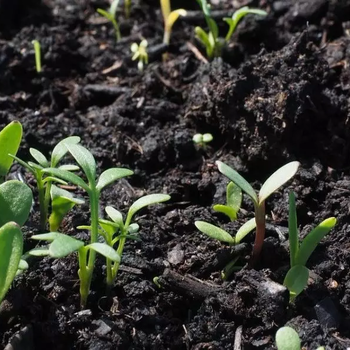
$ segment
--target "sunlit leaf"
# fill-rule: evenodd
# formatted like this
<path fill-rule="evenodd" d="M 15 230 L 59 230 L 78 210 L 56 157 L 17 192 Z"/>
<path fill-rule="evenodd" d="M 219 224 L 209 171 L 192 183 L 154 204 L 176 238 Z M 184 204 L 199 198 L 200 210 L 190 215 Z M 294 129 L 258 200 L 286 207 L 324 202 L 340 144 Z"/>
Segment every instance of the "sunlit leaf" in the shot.
<path fill-rule="evenodd" d="M 276 334 L 276 345 L 278 350 L 300 350 L 301 348 L 301 342 L 297 332 L 292 328 L 290 327 L 283 327 L 279 329 L 278 330 Z"/>
<path fill-rule="evenodd" d="M 167 19 L 167 26 L 168 30 L 171 30 L 174 24 L 180 16 L 185 16 L 187 15 L 187 11 L 183 9 L 178 9 L 173 11 L 172 11 L 169 15 Z"/>
<path fill-rule="evenodd" d="M 107 258 L 111 260 L 116 262 L 120 262 L 120 257 L 118 253 L 111 247 L 108 245 L 104 243 L 93 243 L 88 245 L 85 247 L 93 250 Z"/>
<path fill-rule="evenodd" d="M 65 144 L 69 143 L 72 144 L 76 144 L 80 142 L 80 137 L 76 136 L 70 136 L 60 141 L 54 148 L 52 152 L 51 159 L 51 167 L 56 167 L 59 162 L 64 156 L 68 151 L 65 145 Z M 62 169 L 65 170 L 69 170 L 67 169 Z"/>
<path fill-rule="evenodd" d="M 57 232 L 48 232 L 50 233 L 39 234 L 31 236 L 31 239 L 37 240 L 41 240 L 49 242 L 51 242 L 53 241 L 61 235 L 62 235 L 61 233 Z"/>
<path fill-rule="evenodd" d="M 288 272 L 284 280 L 284 284 L 288 289 L 290 293 L 291 299 L 293 299 L 301 293 L 307 285 L 309 276 L 309 271 L 305 266 L 301 265 L 294 265 Z"/>
<path fill-rule="evenodd" d="M 222 213 L 229 217 L 230 220 L 233 221 L 237 219 L 237 213 L 233 208 L 226 205 L 225 205 L 218 204 L 213 206 L 213 210 L 217 212 Z"/>
<path fill-rule="evenodd" d="M 133 171 L 130 170 L 125 168 L 110 168 L 105 171 L 101 174 L 99 178 L 96 186 L 97 190 L 101 191 L 103 188 L 116 181 L 124 177 L 133 175 Z"/>
<path fill-rule="evenodd" d="M 82 188 L 86 191 L 89 192 L 89 186 L 78 176 L 68 171 L 55 168 L 46 168 L 42 170 L 44 171 L 42 172 L 47 173 L 59 178 L 60 178 L 65 181 L 70 182 Z"/>
<path fill-rule="evenodd" d="M 34 248 L 28 252 L 29 255 L 34 256 L 41 257 L 48 256 L 49 254 L 49 246 L 44 246 L 46 247 L 38 247 Z"/>
<path fill-rule="evenodd" d="M 30 148 L 29 151 L 32 156 L 38 163 L 38 164 L 44 168 L 47 167 L 49 167 L 49 163 L 47 159 L 39 150 L 32 148 Z"/>
<path fill-rule="evenodd" d="M 84 246 L 84 242 L 63 234 L 59 236 L 50 244 L 49 249 L 49 253 L 51 257 L 56 258 L 62 258 L 74 252 L 79 250 L 80 248 Z"/>
<path fill-rule="evenodd" d="M 206 222 L 202 221 L 195 221 L 195 225 L 197 229 L 211 238 L 224 242 L 231 244 L 235 244 L 235 239 L 228 233 L 224 230 L 216 226 Z"/>
<path fill-rule="evenodd" d="M 244 224 L 243 224 L 237 232 L 236 236 L 235 237 L 236 244 L 240 243 L 242 239 L 246 236 L 253 230 L 256 228 L 256 222 L 255 218 L 253 218 L 249 220 Z"/>

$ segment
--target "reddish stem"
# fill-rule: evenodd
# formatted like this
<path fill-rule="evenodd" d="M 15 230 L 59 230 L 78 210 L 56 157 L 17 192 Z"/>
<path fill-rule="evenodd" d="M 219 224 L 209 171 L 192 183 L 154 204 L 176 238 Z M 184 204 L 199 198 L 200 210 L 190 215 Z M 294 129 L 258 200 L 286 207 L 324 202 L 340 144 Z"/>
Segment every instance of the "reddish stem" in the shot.
<path fill-rule="evenodd" d="M 261 252 L 265 236 L 265 202 L 263 202 L 258 205 L 259 206 L 255 206 L 255 211 L 256 229 L 256 233 L 252 256 L 250 263 L 251 268 L 254 264 L 255 264 L 259 257 Z"/>

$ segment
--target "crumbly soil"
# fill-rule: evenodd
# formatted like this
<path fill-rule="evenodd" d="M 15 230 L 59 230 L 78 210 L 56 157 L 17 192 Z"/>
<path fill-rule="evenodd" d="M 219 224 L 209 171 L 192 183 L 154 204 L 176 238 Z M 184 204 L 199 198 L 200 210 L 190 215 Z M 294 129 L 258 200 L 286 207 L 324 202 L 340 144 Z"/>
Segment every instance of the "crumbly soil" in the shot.
<path fill-rule="evenodd" d="M 76 256 L 60 259 L 31 259 L 29 270 L 17 278 L 0 309 L 0 344 L 5 347 L 15 335 L 23 340 L 13 349 L 233 349 L 235 341 L 245 349 L 273 349 L 275 331 L 287 323 L 299 331 L 304 347 L 311 350 L 322 344 L 328 349 L 344 349 L 350 346 L 350 237 L 349 232 L 350 154 L 350 28 L 350 2 L 346 0 L 257 0 L 215 1 L 214 9 L 232 13 L 232 2 L 236 8 L 245 5 L 263 8 L 270 13 L 266 18 L 247 17 L 240 24 L 232 42 L 221 58 L 206 64 L 193 32 L 194 25 L 204 25 L 202 14 L 195 12 L 175 24 L 167 62 L 161 60 L 163 27 L 158 0 L 133 1 L 130 19 L 125 19 L 122 8 L 118 14 L 123 39 L 116 44 L 112 27 L 96 14 L 96 7 L 107 8 L 108 2 L 100 0 L 1 0 L 0 64 L 0 128 L 12 120 L 20 120 L 24 128 L 24 138 L 19 156 L 28 161 L 30 146 L 48 155 L 58 141 L 69 135 L 79 135 L 97 159 L 99 173 L 111 166 L 129 167 L 135 174 L 104 191 L 101 200 L 101 213 L 106 205 L 112 205 L 125 212 L 132 201 L 146 193 L 167 192 L 172 198 L 169 203 L 145 210 L 137 217 L 141 241 L 130 241 L 126 245 L 120 274 L 110 297 L 105 297 L 103 258 L 98 260 L 86 310 L 80 311 Z M 253 215 L 253 205 L 245 198 L 238 222 L 230 223 L 212 210 L 212 203 L 224 203 L 226 180 L 216 169 L 215 160 L 222 160 L 241 172 L 257 188 L 277 168 L 289 161 L 299 160 L 302 166 L 295 178 L 267 201 L 268 230 L 261 258 L 254 271 L 245 268 L 223 283 L 219 272 L 232 258 L 231 248 L 201 235 L 194 225 L 195 220 L 204 220 L 221 226 L 232 232 Z M 308 287 L 291 305 L 280 285 L 288 268 L 287 226 L 288 214 L 288 192 L 293 189 L 296 193 L 299 226 L 302 237 L 326 217 L 335 216 L 338 221 L 336 227 L 317 248 L 308 263 L 311 273 Z M 87 232 L 76 231 L 76 226 L 89 223 L 88 205 L 73 210 L 63 223 L 62 231 L 75 237 L 88 238 Z M 145 37 L 150 47 L 150 63 L 142 74 L 130 59 L 130 44 Z M 33 212 L 24 229 L 26 251 L 36 245 L 29 237 L 39 232 L 38 215 Z M 206 149 L 197 149 L 191 138 L 197 132 L 212 132 L 214 140 Z M 42 46 L 43 73 L 36 74 L 32 39 L 38 39 Z M 246 267 L 254 238 L 246 237 L 239 264 Z M 15 164 L 11 176 L 22 174 L 37 196 L 33 177 Z M 196 1 L 177 0 L 171 6 L 198 11 Z M 152 282 L 158 276 L 162 289 Z M 224 36 L 225 24 L 218 20 Z"/>

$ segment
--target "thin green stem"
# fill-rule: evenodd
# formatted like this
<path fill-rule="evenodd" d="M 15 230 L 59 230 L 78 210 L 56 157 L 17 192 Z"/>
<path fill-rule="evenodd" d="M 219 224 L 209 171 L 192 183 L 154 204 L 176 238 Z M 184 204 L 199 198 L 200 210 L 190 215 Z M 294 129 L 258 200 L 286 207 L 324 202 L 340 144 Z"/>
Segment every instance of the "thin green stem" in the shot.
<path fill-rule="evenodd" d="M 37 174 L 36 177 L 38 192 L 39 197 L 40 217 L 40 227 L 44 232 L 46 228 L 47 216 L 48 211 L 45 205 L 45 188 L 41 174 Z"/>
<path fill-rule="evenodd" d="M 125 17 L 128 19 L 130 16 L 131 4 L 131 0 L 125 0 Z"/>
<path fill-rule="evenodd" d="M 253 252 L 250 264 L 252 266 L 256 262 L 260 255 L 262 248 L 265 236 L 265 202 L 263 202 L 255 206 L 255 211 L 256 229 L 256 233 L 255 240 L 253 248 Z"/>
<path fill-rule="evenodd" d="M 80 281 L 80 304 L 82 309 L 86 307 L 90 286 L 89 268 L 86 266 L 87 262 L 87 248 L 83 247 L 79 249 L 78 254 L 79 265 L 79 269 L 78 273 Z"/>
<path fill-rule="evenodd" d="M 121 237 L 119 241 L 117 252 L 121 259 L 123 252 L 124 246 L 126 241 L 126 237 L 128 229 L 129 224 L 127 222 L 123 228 L 122 227 L 121 233 Z M 115 281 L 119 270 L 120 264 L 120 262 L 115 262 L 113 265 L 112 271 L 113 273 L 113 280 L 112 284 Z"/>
<path fill-rule="evenodd" d="M 113 24 L 116 34 L 116 40 L 119 41 L 121 40 L 121 34 L 119 26 L 115 18 L 114 20 L 113 18 L 112 23 Z"/>

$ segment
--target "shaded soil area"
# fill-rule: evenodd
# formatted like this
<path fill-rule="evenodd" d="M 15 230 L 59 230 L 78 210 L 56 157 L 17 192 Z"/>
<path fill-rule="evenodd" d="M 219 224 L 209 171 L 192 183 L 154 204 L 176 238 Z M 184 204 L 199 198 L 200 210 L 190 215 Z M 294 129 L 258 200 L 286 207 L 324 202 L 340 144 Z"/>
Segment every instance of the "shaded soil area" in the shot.
<path fill-rule="evenodd" d="M 299 331 L 303 345 L 310 350 L 322 345 L 330 349 L 350 348 L 350 238 L 349 234 L 350 152 L 350 69 L 350 2 L 346 0 L 234 0 L 236 8 L 247 5 L 264 9 L 270 14 L 265 18 L 246 16 L 222 58 L 206 64 L 202 60 L 204 53 L 194 38 L 194 25 L 206 25 L 195 1 L 172 1 L 173 8 L 186 7 L 190 14 L 175 24 L 168 61 L 161 62 L 163 26 L 158 0 L 133 1 L 130 19 L 126 19 L 121 8 L 118 14 L 123 39 L 116 44 L 112 26 L 96 14 L 96 8 L 108 8 L 108 2 L 97 0 L 26 1 L 1 1 L 0 68 L 0 128 L 12 120 L 21 120 L 25 133 L 19 157 L 29 160 L 29 147 L 37 148 L 47 155 L 58 141 L 69 135 L 79 135 L 97 159 L 99 172 L 113 166 L 129 167 L 136 175 L 119 182 L 102 193 L 101 209 L 110 204 L 125 212 L 134 200 L 147 193 L 169 193 L 172 198 L 169 203 L 144 210 L 138 218 L 141 241 L 127 243 L 122 261 L 123 265 L 111 298 L 105 298 L 103 259 L 98 259 L 87 310 L 80 311 L 76 256 L 60 259 L 31 259 L 29 270 L 17 279 L 0 308 L 0 343 L 4 348 L 18 331 L 29 349 L 233 349 L 235 341 L 245 349 L 274 349 L 274 332 L 287 323 Z M 232 249 L 200 234 L 194 226 L 194 220 L 203 220 L 220 226 L 233 233 L 253 214 L 253 205 L 245 198 L 238 222 L 230 223 L 211 209 L 213 203 L 224 203 L 227 180 L 216 169 L 215 160 L 224 161 L 241 173 L 257 188 L 277 168 L 289 161 L 299 160 L 302 166 L 295 178 L 267 201 L 267 235 L 260 261 L 253 271 L 244 267 L 227 281 L 222 281 L 220 272 L 232 258 Z M 288 193 L 292 189 L 296 192 L 299 227 L 302 237 L 326 217 L 336 216 L 337 226 L 315 251 L 308 263 L 311 273 L 308 287 L 291 305 L 281 284 L 288 269 Z M 76 230 L 77 226 L 89 223 L 88 205 L 73 210 L 61 230 L 75 237 L 87 239 L 89 233 Z M 150 47 L 150 63 L 142 74 L 131 60 L 130 45 L 146 37 Z M 34 211 L 24 229 L 26 250 L 35 247 L 30 235 L 40 232 L 38 215 Z M 197 132 L 213 134 L 214 140 L 206 149 L 197 149 L 191 138 Z M 32 42 L 39 39 L 42 47 L 43 73 L 36 74 Z M 251 235 L 245 239 L 239 264 L 245 267 L 255 237 Z M 216 1 L 212 8 L 229 16 L 233 11 L 231 1 Z M 16 164 L 11 175 L 22 174 L 35 193 L 35 180 Z M 219 19 L 220 31 L 224 34 L 226 24 Z M 152 280 L 158 276 L 161 289 Z"/>

